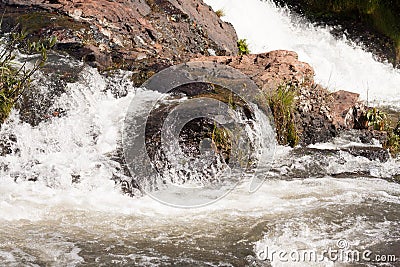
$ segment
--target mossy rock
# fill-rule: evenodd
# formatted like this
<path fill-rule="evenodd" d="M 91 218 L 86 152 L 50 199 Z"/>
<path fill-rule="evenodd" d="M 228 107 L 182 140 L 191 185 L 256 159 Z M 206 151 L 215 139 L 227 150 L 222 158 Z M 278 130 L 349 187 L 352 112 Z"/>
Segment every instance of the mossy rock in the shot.
<path fill-rule="evenodd" d="M 19 26 L 24 30 L 30 35 L 35 35 L 42 32 L 46 29 L 59 30 L 67 29 L 71 31 L 75 31 L 88 30 L 90 29 L 88 24 L 81 22 L 79 22 L 65 15 L 54 13 L 42 12 L 39 11 L 26 14 L 22 14 L 16 18 L 16 22 L 21 25 Z"/>

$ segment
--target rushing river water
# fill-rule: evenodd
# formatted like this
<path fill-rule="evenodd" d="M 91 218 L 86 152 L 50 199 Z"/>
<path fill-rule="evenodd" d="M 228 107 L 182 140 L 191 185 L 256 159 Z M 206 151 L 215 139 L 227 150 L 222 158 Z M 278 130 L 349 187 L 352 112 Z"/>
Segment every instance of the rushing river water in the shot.
<path fill-rule="evenodd" d="M 205 207 L 193 209 L 182 209 L 166 206 L 147 196 L 131 197 L 121 192 L 121 187 L 111 179 L 126 175 L 112 156 L 121 141 L 121 131 L 126 111 L 132 100 L 147 95 L 130 84 L 128 72 L 118 72 L 110 77 L 101 76 L 94 68 L 85 67 L 69 58 L 59 58 L 51 64 L 63 64 L 80 70 L 77 81 L 67 84 L 65 93 L 56 98 L 52 106 L 64 111 L 66 115 L 45 120 L 35 127 L 22 122 L 16 110 L 0 131 L 1 139 L 9 139 L 11 154 L 0 157 L 0 266 L 108 266 L 112 265 L 143 266 L 346 266 L 346 260 L 327 256 L 327 250 L 357 251 L 373 260 L 387 257 L 385 266 L 400 266 L 400 184 L 391 181 L 400 177 L 400 161 L 392 159 L 385 163 L 351 155 L 344 150 L 332 155 L 332 148 L 361 145 L 350 136 L 342 136 L 329 143 L 315 145 L 308 152 L 296 153 L 291 149 L 278 146 L 273 166 L 265 175 L 265 181 L 256 193 L 248 193 L 248 183 L 241 184 L 223 199 Z M 372 55 L 342 40 L 335 40 L 326 29 L 313 27 L 297 21 L 287 11 L 276 8 L 272 3 L 255 0 L 239 1 L 206 0 L 216 9 L 223 8 L 226 15 L 225 19 L 232 22 L 241 38 L 247 38 L 254 53 L 276 49 L 292 49 L 299 53 L 300 59 L 311 63 L 315 70 L 317 80 L 333 90 L 340 88 L 357 91 L 366 99 L 365 87 L 369 89 L 368 99 L 400 109 L 400 72 L 373 60 Z M 45 95 L 51 86 L 44 82 L 36 89 Z M 362 266 L 375 266 L 381 263 L 362 259 Z M 317 259 L 301 260 L 303 253 L 315 254 Z M 288 253 L 278 257 L 279 250 Z M 71 182 L 74 177 L 79 177 L 79 181 Z M 39 81 L 46 81 L 44 74 Z M 321 262 L 321 254 L 326 256 Z"/>

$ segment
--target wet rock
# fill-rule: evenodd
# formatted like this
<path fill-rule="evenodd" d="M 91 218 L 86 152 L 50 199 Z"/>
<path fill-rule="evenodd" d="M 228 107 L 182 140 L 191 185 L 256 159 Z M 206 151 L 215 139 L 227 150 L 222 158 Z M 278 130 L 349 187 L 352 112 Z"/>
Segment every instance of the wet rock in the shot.
<path fill-rule="evenodd" d="M 377 140 L 382 144 L 386 143 L 388 139 L 388 133 L 384 131 L 379 131 L 373 130 L 363 129 L 358 131 L 359 134 L 359 138 L 362 143 L 371 144 L 375 143 L 374 142 L 374 140 Z"/>
<path fill-rule="evenodd" d="M 296 127 L 299 132 L 300 140 L 300 145 L 307 145 L 322 142 L 326 142 L 339 134 L 339 130 L 333 123 L 330 106 L 333 102 L 331 98 L 329 98 L 330 92 L 325 88 L 319 85 L 313 85 L 309 86 L 304 86 L 300 88 L 300 93 L 298 97 L 298 106 L 295 113 Z"/>
<path fill-rule="evenodd" d="M 372 161 L 374 160 L 378 160 L 381 162 L 387 162 L 390 158 L 390 154 L 388 150 L 378 147 L 363 147 L 355 146 L 353 147 L 343 148 L 342 151 L 345 151 L 352 155 L 358 157 L 356 156 L 364 157 Z"/>
<path fill-rule="evenodd" d="M 9 154 L 11 154 L 18 151 L 15 147 L 17 140 L 16 136 L 12 134 L 7 135 L 3 136 L 2 136 L 0 140 L 0 156 L 5 156 Z"/>
<path fill-rule="evenodd" d="M 65 110 L 55 104 L 62 94 L 66 93 L 67 87 L 67 83 L 71 83 L 76 82 L 80 74 L 84 67 L 82 63 L 76 61 L 65 55 L 61 55 L 53 53 L 49 54 L 47 64 L 42 68 L 40 73 L 37 73 L 34 77 L 35 79 L 29 89 L 25 91 L 17 103 L 16 107 L 18 108 L 21 120 L 34 126 L 39 124 L 40 122 L 51 119 L 55 117 L 60 117 L 66 114 Z"/>

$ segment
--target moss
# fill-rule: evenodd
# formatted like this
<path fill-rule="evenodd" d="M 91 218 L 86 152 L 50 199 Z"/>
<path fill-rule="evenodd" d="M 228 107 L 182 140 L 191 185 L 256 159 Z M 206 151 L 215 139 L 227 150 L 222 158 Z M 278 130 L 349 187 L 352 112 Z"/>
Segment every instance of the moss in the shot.
<path fill-rule="evenodd" d="M 280 86 L 276 89 L 266 95 L 267 101 L 273 115 L 275 122 L 275 126 L 279 145 L 288 145 L 294 148 L 299 142 L 299 137 L 298 132 L 296 126 L 294 113 L 295 111 L 297 101 L 296 98 L 298 94 L 298 88 L 291 84 L 286 84 Z"/>
<path fill-rule="evenodd" d="M 89 30 L 89 25 L 84 23 L 78 22 L 71 18 L 67 16 L 58 14 L 37 11 L 30 13 L 21 15 L 15 20 L 19 24 L 23 31 L 25 31 L 29 34 L 32 34 L 40 32 L 47 28 L 51 28 L 55 30 L 61 30 L 68 29 L 72 31 L 81 31 L 82 29 Z"/>
<path fill-rule="evenodd" d="M 238 53 L 239 55 L 243 55 L 250 54 L 250 51 L 248 47 L 247 40 L 245 39 L 240 39 L 239 41 L 238 39 L 237 45 L 238 49 Z"/>

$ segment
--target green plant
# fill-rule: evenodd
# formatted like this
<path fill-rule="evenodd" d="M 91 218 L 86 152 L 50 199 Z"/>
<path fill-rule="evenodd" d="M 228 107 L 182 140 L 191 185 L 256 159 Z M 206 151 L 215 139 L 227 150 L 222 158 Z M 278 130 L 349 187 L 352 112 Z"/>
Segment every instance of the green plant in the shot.
<path fill-rule="evenodd" d="M 230 151 L 232 146 L 231 139 L 231 132 L 228 130 L 222 127 L 218 127 L 216 123 L 215 122 L 213 130 L 211 134 L 211 138 L 214 143 L 219 151 Z"/>
<path fill-rule="evenodd" d="M 388 139 L 386 143 L 384 145 L 385 148 L 388 149 L 392 156 L 395 157 L 400 154 L 400 136 L 393 132 L 389 132 L 388 135 Z"/>
<path fill-rule="evenodd" d="M 299 142 L 298 132 L 296 128 L 294 113 L 297 101 L 296 100 L 296 96 L 298 95 L 298 91 L 297 87 L 291 84 L 286 84 L 280 86 L 275 90 L 266 95 L 268 103 L 274 118 L 278 141 L 279 144 L 284 145 L 289 145 L 294 148 Z"/>
<path fill-rule="evenodd" d="M 393 131 L 393 133 L 399 136 L 400 136 L 400 120 L 399 120 L 396 126 Z"/>
<path fill-rule="evenodd" d="M 14 105 L 29 86 L 32 80 L 31 77 L 40 67 L 42 67 L 47 59 L 47 50 L 55 45 L 56 41 L 55 37 L 35 42 L 28 41 L 25 33 L 17 31 L 17 26 L 10 33 L 4 36 L 0 41 L 0 125 L 4 122 L 9 115 Z M 31 54 L 40 54 L 39 58 L 30 69 L 26 67 L 26 62 L 22 64 L 18 64 L 14 62 L 16 51 Z"/>
<path fill-rule="evenodd" d="M 367 126 L 369 127 L 373 127 L 374 130 L 377 130 L 382 131 L 386 129 L 387 126 L 388 128 L 389 123 L 387 114 L 386 113 L 381 111 L 376 108 L 373 108 L 368 110 L 365 116 L 366 118 Z"/>
<path fill-rule="evenodd" d="M 217 16 L 221 18 L 221 17 L 225 16 L 225 14 L 223 10 L 221 9 L 220 9 L 215 12 Z"/>
<path fill-rule="evenodd" d="M 240 39 L 240 41 L 239 39 L 237 43 L 238 51 L 239 55 L 245 55 L 250 53 L 250 51 L 248 47 L 247 40 L 245 39 Z"/>
<path fill-rule="evenodd" d="M 395 157 L 400 154 L 400 120 L 399 120 L 396 126 L 397 127 L 387 129 L 388 133 L 388 137 L 387 141 L 384 145 L 385 148 L 388 149 L 392 156 Z"/>

